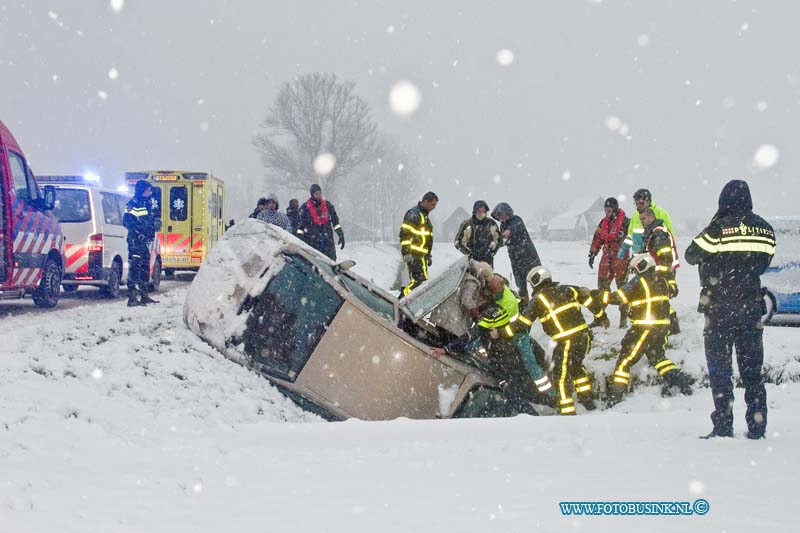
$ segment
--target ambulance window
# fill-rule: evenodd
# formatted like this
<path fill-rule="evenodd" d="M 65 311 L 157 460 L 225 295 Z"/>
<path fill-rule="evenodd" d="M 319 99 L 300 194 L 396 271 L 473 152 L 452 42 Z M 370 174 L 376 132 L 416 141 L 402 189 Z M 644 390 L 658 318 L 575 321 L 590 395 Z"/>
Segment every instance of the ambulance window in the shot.
<path fill-rule="evenodd" d="M 115 195 L 101 193 L 101 198 L 103 209 L 105 223 L 113 225 L 123 225 L 122 216 L 120 211 L 120 207 Z"/>
<path fill-rule="evenodd" d="M 169 188 L 170 212 L 170 220 L 177 221 L 186 221 L 188 213 L 187 204 L 187 188 L 183 186 Z"/>
<path fill-rule="evenodd" d="M 37 197 L 33 180 L 29 180 L 28 175 L 26 172 L 24 159 L 16 153 L 9 151 L 8 153 L 12 176 L 14 180 L 14 187 L 16 191 L 16 195 L 19 200 L 28 201 Z"/>
<path fill-rule="evenodd" d="M 161 198 L 162 190 L 160 187 L 153 185 L 151 188 L 152 191 L 150 199 L 151 199 L 151 208 L 153 217 L 157 220 L 161 218 Z"/>

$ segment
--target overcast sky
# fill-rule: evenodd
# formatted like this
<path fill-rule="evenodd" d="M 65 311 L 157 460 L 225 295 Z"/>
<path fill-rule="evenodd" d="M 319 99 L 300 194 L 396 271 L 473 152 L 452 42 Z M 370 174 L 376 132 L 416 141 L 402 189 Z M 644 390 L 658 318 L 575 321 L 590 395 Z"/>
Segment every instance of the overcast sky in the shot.
<path fill-rule="evenodd" d="M 0 115 L 27 153 L 35 173 L 98 172 L 107 184 L 119 182 L 124 171 L 159 168 L 211 169 L 229 184 L 229 213 L 238 218 L 255 205 L 246 191 L 268 192 L 263 169 L 250 141 L 282 82 L 304 73 L 325 70 L 356 82 L 358 91 L 372 106 L 378 124 L 418 152 L 427 187 L 440 194 L 442 214 L 482 197 L 492 204 L 504 200 L 530 218 L 544 207 L 560 207 L 583 195 L 626 196 L 623 206 L 632 210 L 631 193 L 646 186 L 675 219 L 707 219 L 714 212 L 720 187 L 733 176 L 750 181 L 756 211 L 766 215 L 796 214 L 798 191 L 796 145 L 800 137 L 800 65 L 795 56 L 800 46 L 800 4 L 792 1 L 488 1 L 269 1 L 127 0 L 118 12 L 108 0 L 0 2 Z M 411 117 L 396 116 L 388 105 L 389 90 L 399 80 L 411 80 L 421 91 L 422 105 Z M 514 61 L 505 65 L 496 59 L 500 50 L 511 50 Z"/>

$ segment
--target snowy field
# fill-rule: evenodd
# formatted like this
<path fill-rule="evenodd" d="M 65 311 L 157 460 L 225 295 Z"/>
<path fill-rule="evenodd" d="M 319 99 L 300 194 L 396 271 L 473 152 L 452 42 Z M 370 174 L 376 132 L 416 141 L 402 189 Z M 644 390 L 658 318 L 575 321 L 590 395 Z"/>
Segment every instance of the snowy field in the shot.
<path fill-rule="evenodd" d="M 768 328 L 765 335 L 770 412 L 766 441 L 745 440 L 742 391 L 737 389 L 735 439 L 706 441 L 696 438 L 710 430 L 711 393 L 705 388 L 701 317 L 694 312 L 699 289 L 695 270 L 685 265 L 679 271 L 680 292 L 676 305 L 684 331 L 672 341 L 668 355 L 698 380 L 694 396 L 663 398 L 644 360 L 633 371 L 642 384 L 630 398 L 613 408 L 569 418 L 547 416 L 489 420 L 411 421 L 325 423 L 297 408 L 257 375 L 230 362 L 193 336 L 180 320 L 185 286 L 160 295 L 159 306 L 128 309 L 124 301 L 5 317 L 0 322 L 0 533 L 51 532 L 381 531 L 749 531 L 796 531 L 795 482 L 800 476 L 800 328 Z M 711 509 L 703 516 L 563 516 L 560 501 L 693 501 L 707 499 Z M 594 286 L 596 273 L 586 265 L 587 243 L 539 243 L 539 252 L 557 280 Z M 396 279 L 398 255 L 391 246 L 350 244 L 344 257 L 357 260 L 356 271 L 388 289 Z M 586 366 L 597 375 L 606 375 L 614 363 L 605 356 L 618 345 L 624 331 L 614 328 L 598 333 Z M 458 256 L 449 243 L 436 243 L 434 274 Z M 511 273 L 504 250 L 497 270 Z M 545 341 L 538 325 L 533 336 Z M 619 315 L 611 308 L 612 325 Z"/>

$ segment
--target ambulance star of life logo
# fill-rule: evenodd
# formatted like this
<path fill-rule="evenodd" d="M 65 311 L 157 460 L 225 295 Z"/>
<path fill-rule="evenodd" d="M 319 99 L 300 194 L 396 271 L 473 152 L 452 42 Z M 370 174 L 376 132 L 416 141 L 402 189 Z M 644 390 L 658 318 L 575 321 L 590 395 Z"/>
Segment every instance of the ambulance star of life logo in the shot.
<path fill-rule="evenodd" d="M 180 211 L 184 208 L 185 204 L 185 202 L 180 198 L 176 198 L 172 203 L 173 208 L 176 210 Z"/>
<path fill-rule="evenodd" d="M 739 230 L 742 235 L 746 235 L 748 231 L 748 226 L 747 226 L 742 222 L 739 227 Z"/>
<path fill-rule="evenodd" d="M 157 199 L 153 198 L 151 198 L 151 205 L 153 210 L 157 210 L 159 205 L 159 203 Z"/>

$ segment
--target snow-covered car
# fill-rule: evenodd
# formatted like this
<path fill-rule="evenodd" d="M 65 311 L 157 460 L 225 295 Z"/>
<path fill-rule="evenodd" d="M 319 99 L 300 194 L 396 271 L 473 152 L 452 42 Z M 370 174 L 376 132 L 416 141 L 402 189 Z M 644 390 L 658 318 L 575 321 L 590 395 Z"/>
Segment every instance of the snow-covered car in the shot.
<path fill-rule="evenodd" d="M 770 266 L 762 277 L 762 284 L 765 290 L 766 322 L 774 321 L 775 315 L 800 314 L 800 216 L 788 216 L 768 219 L 776 234 L 776 253 Z"/>
<path fill-rule="evenodd" d="M 425 335 L 436 336 L 436 327 L 423 318 L 457 286 L 460 266 L 446 271 L 441 284 L 432 279 L 418 300 L 408 300 L 402 305 L 394 297 L 349 270 L 354 264 L 351 260 L 336 264 L 278 227 L 248 218 L 231 228 L 208 255 L 191 284 L 184 307 L 184 320 L 190 329 L 230 359 L 258 371 L 302 407 L 334 421 L 353 417 L 368 420 L 383 420 L 404 417 L 416 419 L 517 415 L 491 376 L 479 368 L 447 356 L 435 357 L 430 344 L 423 342 Z M 402 320 L 415 323 L 418 335 L 412 336 L 396 325 Z"/>

